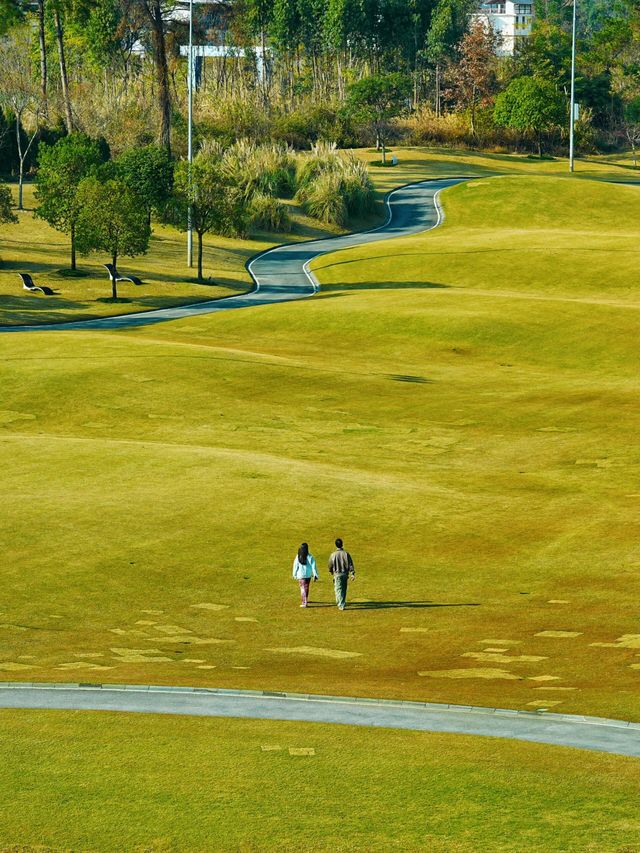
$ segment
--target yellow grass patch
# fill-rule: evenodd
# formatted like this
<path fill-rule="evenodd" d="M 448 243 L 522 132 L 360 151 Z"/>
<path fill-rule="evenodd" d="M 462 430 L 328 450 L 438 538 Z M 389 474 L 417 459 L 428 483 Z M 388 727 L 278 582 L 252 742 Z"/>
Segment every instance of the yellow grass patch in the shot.
<path fill-rule="evenodd" d="M 540 686 L 533 689 L 544 691 L 567 692 L 575 691 L 579 689 L 575 687 L 550 686 Z"/>
<path fill-rule="evenodd" d="M 338 659 L 346 659 L 363 656 L 359 652 L 347 651 L 323 648 L 311 646 L 299 646 L 297 647 L 288 647 L 266 648 L 265 651 L 277 653 L 306 655 Z"/>
<path fill-rule="evenodd" d="M 57 666 L 57 669 L 64 670 L 80 670 L 101 671 L 105 671 L 113 669 L 113 667 L 101 665 L 84 661 L 77 661 L 75 662 L 71 662 L 63 663 Z"/>
<path fill-rule="evenodd" d="M 316 754 L 314 748 L 289 748 L 289 754 L 292 756 L 313 756 Z"/>
<path fill-rule="evenodd" d="M 534 635 L 538 637 L 555 638 L 574 638 L 580 636 L 582 636 L 582 632 L 578 632 L 555 630 L 547 630 L 539 632 Z"/>
<path fill-rule="evenodd" d="M 527 677 L 529 678 L 527 680 L 538 682 L 544 682 L 551 681 L 560 680 L 560 677 L 556 676 L 548 675 L 540 675 L 538 676 Z"/>
<path fill-rule="evenodd" d="M 418 675 L 424 677 L 440 678 L 459 679 L 485 679 L 518 680 L 518 676 L 504 670 L 488 668 L 469 668 L 467 669 L 458 669 L 431 671 L 419 671 Z"/>
<path fill-rule="evenodd" d="M 190 629 L 187 629 L 179 626 L 171 625 L 156 625 L 154 630 L 168 635 L 183 635 L 191 633 Z"/>
<path fill-rule="evenodd" d="M 497 663 L 522 663 L 537 662 L 547 660 L 548 657 L 527 655 L 512 656 L 501 654 L 486 652 L 470 652 L 464 653 L 460 656 L 474 659 L 479 661 Z"/>
<path fill-rule="evenodd" d="M 22 671 L 31 669 L 35 668 L 33 666 L 16 662 L 0 662 L 0 671 Z"/>
<path fill-rule="evenodd" d="M 203 603 L 189 605 L 192 607 L 190 608 L 212 611 L 220 611 L 226 609 L 228 609 L 228 605 L 219 604 L 213 603 L 208 603 Z"/>
<path fill-rule="evenodd" d="M 0 411 L 0 424 L 6 424 L 22 420 L 36 420 L 36 415 L 24 413 L 4 410 L 6 411 Z"/>
<path fill-rule="evenodd" d="M 617 639 L 615 642 L 611 643 L 598 642 L 589 644 L 592 646 L 606 648 L 617 648 L 640 649 L 640 634 L 627 634 Z"/>

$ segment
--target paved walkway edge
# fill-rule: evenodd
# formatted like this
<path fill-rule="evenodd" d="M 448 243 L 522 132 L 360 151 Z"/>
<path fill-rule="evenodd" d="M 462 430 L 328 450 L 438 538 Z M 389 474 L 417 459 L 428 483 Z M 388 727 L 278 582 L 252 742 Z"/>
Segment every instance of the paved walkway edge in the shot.
<path fill-rule="evenodd" d="M 426 710 L 474 713 L 491 715 L 522 716 L 530 718 L 543 718 L 547 721 L 567 722 L 591 725 L 633 729 L 640 731 L 640 723 L 610 718 L 604 718 L 585 715 L 561 714 L 544 711 L 531 711 L 490 707 L 376 698 L 342 696 L 263 690 L 247 690 L 227 688 L 109 683 L 25 682 L 0 682 L 0 690 L 19 690 L 23 689 L 96 691 L 127 691 L 166 694 L 208 694 L 229 697 L 269 699 L 286 699 L 291 701 L 332 703 L 418 709 Z"/>
<path fill-rule="evenodd" d="M 245 690 L 203 687 L 119 684 L 12 682 L 0 683 L 0 708 L 9 709 L 97 711 L 231 718 L 330 724 L 491 737 L 560 746 L 640 758 L 640 723 L 586 716 L 461 705 L 263 690 Z"/>

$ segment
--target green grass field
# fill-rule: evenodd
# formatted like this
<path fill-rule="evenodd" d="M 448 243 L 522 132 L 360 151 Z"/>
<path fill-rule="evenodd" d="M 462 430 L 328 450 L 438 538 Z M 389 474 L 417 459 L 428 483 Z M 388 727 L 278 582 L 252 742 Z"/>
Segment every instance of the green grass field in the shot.
<path fill-rule="evenodd" d="M 173 683 L 394 697 L 595 714 L 637 720 L 640 677 L 638 375 L 640 189 L 601 182 L 631 171 L 598 161 L 581 165 L 577 180 L 561 177 L 565 164 L 498 158 L 506 176 L 472 181 L 442 193 L 446 224 L 432 233 L 321 258 L 314 265 L 323 290 L 315 299 L 113 333 L 46 333 L 0 336 L 0 445 L 4 557 L 0 595 L 0 677 L 9 680 Z M 60 774 L 34 782 L 0 835 L 0 842 L 109 851 L 106 826 L 130 826 L 130 849 L 156 838 L 181 850 L 301 848 L 302 824 L 297 812 L 286 819 L 281 788 L 290 777 L 283 762 L 276 801 L 262 792 L 246 818 L 260 823 L 257 843 L 207 805 L 206 795 L 228 804 L 227 786 L 263 778 L 262 732 L 287 746 L 316 745 L 324 781 L 349 771 L 370 795 L 347 820 L 349 831 L 337 847 L 326 781 L 307 849 L 374 849 L 371 825 L 400 839 L 399 849 L 462 850 L 540 850 L 628 850 L 639 844 L 632 808 L 637 762 L 532 746 L 394 733 L 350 732 L 344 756 L 340 730 L 293 727 L 290 741 L 272 724 L 122 718 L 93 731 L 90 716 L 50 715 L 40 737 L 35 714 L 4 714 L 5 734 L 27 767 L 62 767 Z M 185 738 L 204 738 L 213 762 L 222 747 L 235 757 L 248 737 L 254 750 L 242 777 L 221 764 L 222 789 L 213 787 L 183 820 L 172 797 L 208 772 L 197 764 L 183 777 L 166 769 Z M 109 760 L 132 769 L 144 749 L 150 796 L 122 815 L 123 788 L 88 820 L 72 804 L 81 783 L 101 805 L 106 798 L 96 763 L 117 739 L 114 727 L 133 727 Z M 493 171 L 497 158 L 407 151 L 396 169 L 374 170 L 380 190 L 420 177 Z M 324 566 L 335 536 L 342 535 L 359 568 L 350 610 L 337 612 Z M 308 611 L 300 610 L 290 563 L 302 539 L 309 541 L 323 574 Z M 211 254 L 213 268 L 228 257 L 230 279 L 242 280 L 244 256 Z M 70 818 L 53 828 L 46 806 L 58 792 Z M 411 784 L 413 770 L 435 798 L 436 824 L 424 825 L 432 807 Z M 217 826 L 228 847 L 208 843 Z"/>
<path fill-rule="evenodd" d="M 213 851 L 256 853 L 266 850 L 386 853 L 391 850 L 448 853 L 559 851 L 571 853 L 632 853 L 640 849 L 640 821 L 632 805 L 640 795 L 637 760 L 493 739 L 264 721 L 221 720 L 85 713 L 70 715 L 58 712 L 0 712 L 3 769 L 0 780 L 0 849 L 38 849 L 100 853 L 209 853 Z"/>
<path fill-rule="evenodd" d="M 143 279 L 143 287 L 122 281 L 118 286 L 118 303 L 111 301 L 111 285 L 102 263 L 110 259 L 99 253 L 78 257 L 78 277 L 69 276 L 69 239 L 32 215 L 35 206 L 34 185 L 26 185 L 25 190 L 25 211 L 18 213 L 19 223 L 12 225 L 3 225 L 0 236 L 0 325 L 19 325 L 69 321 L 190 304 L 220 298 L 248 290 L 253 286 L 244 265 L 253 255 L 279 243 L 331 235 L 340 229 L 324 225 L 303 215 L 294 201 L 289 203 L 294 226 L 292 234 L 256 234 L 246 241 L 206 234 L 204 241 L 204 283 L 197 283 L 195 269 L 189 270 L 186 264 L 186 235 L 173 228 L 154 223 L 149 253 L 132 259 L 123 257 L 118 260 L 119 271 L 136 275 Z M 48 297 L 23 291 L 18 272 L 29 272 L 36 284 L 50 286 L 57 295 Z"/>

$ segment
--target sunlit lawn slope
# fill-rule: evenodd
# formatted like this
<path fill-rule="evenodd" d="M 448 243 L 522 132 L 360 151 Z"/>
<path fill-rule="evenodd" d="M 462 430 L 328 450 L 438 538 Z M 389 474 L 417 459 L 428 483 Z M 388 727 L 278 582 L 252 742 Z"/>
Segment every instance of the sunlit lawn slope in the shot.
<path fill-rule="evenodd" d="M 260 721 L 165 718 L 146 715 L 68 714 L 57 712 L 1 712 L 0 728 L 3 768 L 0 778 L 0 849 L 23 850 L 26 844 L 53 852 L 70 850 L 97 853 L 188 853 L 254 851 L 425 851 L 453 853 L 544 851 L 548 853 L 632 853 L 640 848 L 640 823 L 634 806 L 640 795 L 636 760 L 559 748 L 481 738 Z"/>
<path fill-rule="evenodd" d="M 638 304 L 633 285 L 640 189 L 535 177 L 478 180 L 443 194 L 447 224 L 429 235 L 370 248 L 374 263 L 351 252 L 321 259 L 316 267 L 326 292 L 307 302 L 201 318 L 118 334 L 62 333 L 0 336 L 3 580 L 0 592 L 1 671 L 6 679 L 210 684 L 385 696 L 592 713 L 638 719 L 640 644 L 638 519 Z M 339 614 L 332 606 L 327 572 L 313 591 L 318 606 L 300 611 L 289 565 L 300 540 L 309 541 L 322 570 L 335 536 L 343 534 L 358 566 L 354 608 Z"/>

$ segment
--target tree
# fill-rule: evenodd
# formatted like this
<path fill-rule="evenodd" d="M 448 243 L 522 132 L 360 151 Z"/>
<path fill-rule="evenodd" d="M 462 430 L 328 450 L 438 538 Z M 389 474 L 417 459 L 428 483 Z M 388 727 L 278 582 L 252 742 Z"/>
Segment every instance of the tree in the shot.
<path fill-rule="evenodd" d="M 497 97 L 494 110 L 494 120 L 497 125 L 511 128 L 536 137 L 539 157 L 542 157 L 542 134 L 562 124 L 567 116 L 567 107 L 565 98 L 549 80 L 530 77 L 520 77 L 512 80 L 507 89 Z"/>
<path fill-rule="evenodd" d="M 81 209 L 78 197 L 78 188 L 81 181 L 100 166 L 104 158 L 98 143 L 83 134 L 78 133 L 62 138 L 52 146 L 40 145 L 38 179 L 36 191 L 36 198 L 39 204 L 35 211 L 37 216 L 45 220 L 57 230 L 70 235 L 71 251 L 71 269 L 76 271 L 76 225 Z"/>
<path fill-rule="evenodd" d="M 626 142 L 631 146 L 633 159 L 633 165 L 637 168 L 637 146 L 640 145 L 640 96 L 631 100 L 626 103 L 623 111 L 622 128 Z"/>
<path fill-rule="evenodd" d="M 13 199 L 10 188 L 5 186 L 0 185 L 0 223 L 5 224 L 17 223 L 19 221 L 12 210 Z"/>
<path fill-rule="evenodd" d="M 78 190 L 77 244 L 80 252 L 86 254 L 92 251 L 102 251 L 109 254 L 113 265 L 116 270 L 118 257 L 122 255 L 132 257 L 148 252 L 151 231 L 144 208 L 140 205 L 138 197 L 122 180 L 117 178 L 102 182 L 92 175 L 81 181 Z M 112 277 L 112 298 L 117 299 L 117 280 Z"/>
<path fill-rule="evenodd" d="M 195 157 L 190 170 L 188 162 L 182 161 L 176 165 L 172 214 L 172 222 L 181 230 L 187 230 L 187 212 L 191 206 L 191 221 L 198 238 L 197 266 L 198 280 L 202 280 L 203 237 L 205 233 L 212 232 L 228 235 L 242 234 L 246 231 L 247 219 L 247 201 L 242 190 L 223 168 L 220 157 L 203 152 Z"/>
<path fill-rule="evenodd" d="M 139 0 L 142 9 L 151 27 L 154 60 L 156 73 L 157 93 L 160 116 L 159 143 L 166 149 L 167 153 L 171 154 L 171 102 L 169 69 L 167 55 L 165 12 L 162 0 Z"/>
<path fill-rule="evenodd" d="M 426 39 L 426 49 L 427 57 L 435 69 L 435 111 L 437 116 L 441 114 L 442 91 L 442 72 L 445 61 L 452 56 L 455 47 L 459 42 L 466 29 L 473 0 L 438 0 L 437 5 L 434 9 Z"/>
<path fill-rule="evenodd" d="M 458 61 L 451 66 L 452 87 L 451 93 L 459 105 L 469 110 L 471 134 L 476 136 L 476 115 L 479 107 L 488 105 L 497 87 L 497 59 L 496 52 L 501 39 L 490 26 L 486 27 L 482 21 L 475 21 L 469 32 L 464 35 L 458 47 Z"/>
<path fill-rule="evenodd" d="M 63 99 L 65 122 L 66 129 L 68 134 L 72 134 L 74 128 L 73 117 L 69 86 L 64 37 L 64 13 L 63 4 L 64 0 L 52 0 L 54 28 L 58 53 L 60 79 Z"/>
<path fill-rule="evenodd" d="M 371 126 L 382 149 L 382 162 L 386 165 L 386 144 L 389 134 L 391 120 L 401 114 L 406 108 L 412 93 L 412 84 L 410 78 L 402 74 L 394 72 L 389 74 L 365 77 L 350 86 L 347 95 L 347 109 L 355 120 Z"/>
<path fill-rule="evenodd" d="M 158 146 L 151 145 L 140 148 L 127 149 L 115 161 L 115 173 L 138 197 L 140 203 L 146 211 L 148 224 L 150 225 L 152 209 L 161 212 L 170 195 L 173 182 L 173 162 L 165 149 Z"/>
<path fill-rule="evenodd" d="M 18 209 L 23 210 L 23 186 L 25 162 L 38 132 L 41 108 L 40 94 L 37 86 L 32 79 L 30 57 L 30 41 L 29 30 L 17 29 L 0 41 L 0 104 L 10 108 L 15 118 L 16 149 L 18 154 L 19 172 L 18 199 Z M 31 128 L 25 139 L 23 135 L 24 120 L 29 114 L 31 118 Z"/>

